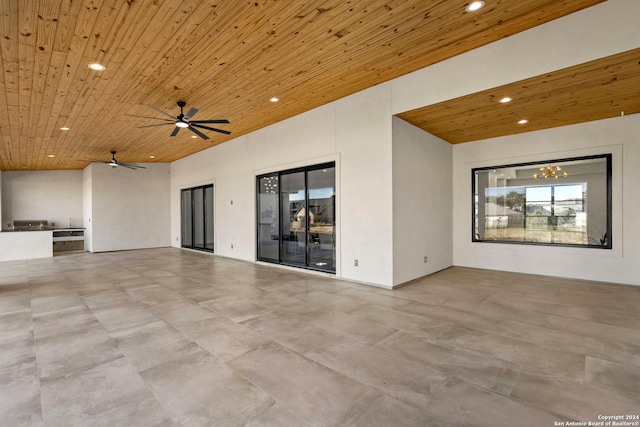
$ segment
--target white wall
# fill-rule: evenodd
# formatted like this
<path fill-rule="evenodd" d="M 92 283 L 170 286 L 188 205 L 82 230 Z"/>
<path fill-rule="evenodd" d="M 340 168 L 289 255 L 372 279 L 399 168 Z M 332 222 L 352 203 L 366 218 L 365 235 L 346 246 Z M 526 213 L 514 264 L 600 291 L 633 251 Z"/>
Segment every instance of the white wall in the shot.
<path fill-rule="evenodd" d="M 453 149 L 453 265 L 552 275 L 638 284 L 640 257 L 638 241 L 640 222 L 637 218 L 640 205 L 637 187 L 640 158 L 637 150 L 637 133 L 640 117 L 636 115 L 532 133 L 456 145 Z M 470 167 L 477 167 L 600 153 L 604 150 L 599 146 L 614 152 L 614 250 L 506 245 L 472 244 L 470 232 Z M 636 28 L 640 12 L 640 2 L 633 0 L 610 0 L 603 3 L 507 38 L 392 81 L 393 114 L 472 93 L 640 47 L 640 31 Z"/>
<path fill-rule="evenodd" d="M 82 200 L 83 206 L 83 218 L 86 218 L 85 224 L 84 243 L 84 247 L 86 251 L 93 252 L 93 239 L 92 241 L 93 230 L 91 218 L 92 216 L 92 202 L 93 204 L 92 193 L 93 190 L 92 185 L 93 168 L 100 166 L 94 163 L 89 165 L 83 170 L 82 181 L 82 186 L 83 196 Z"/>
<path fill-rule="evenodd" d="M 70 218 L 74 227 L 83 227 L 82 200 L 82 171 L 72 170 L 70 171 L 4 171 L 2 177 L 2 225 L 4 229 L 15 220 L 46 220 L 50 223 L 54 222 L 59 227 L 68 227 Z"/>
<path fill-rule="evenodd" d="M 638 215 L 640 208 L 640 191 L 637 184 L 640 180 L 640 147 L 638 143 L 638 130 L 640 126 L 640 114 L 492 139 L 453 146 L 453 163 L 454 265 L 614 282 L 640 285 L 640 222 Z M 597 154 L 613 153 L 613 217 L 612 250 L 540 246 L 534 246 L 471 242 L 471 168 L 478 167 Z"/>
<path fill-rule="evenodd" d="M 337 242 L 341 249 L 339 253 L 341 270 L 338 276 L 347 279 L 389 287 L 393 286 L 393 218 L 392 159 L 391 86 L 384 84 L 345 98 L 334 103 L 336 118 L 336 150 L 341 154 L 340 186 L 337 193 L 341 203 L 341 210 L 337 220 L 339 224 Z M 354 266 L 353 259 L 358 259 L 359 263 L 358 267 Z"/>
<path fill-rule="evenodd" d="M 12 231 L 0 233 L 0 261 L 9 261 L 53 257 L 52 230 L 45 231 L 27 231 L 21 232 Z"/>
<path fill-rule="evenodd" d="M 90 186 L 91 198 L 89 212 L 84 221 L 91 224 L 90 248 L 92 252 L 98 252 L 135 249 L 170 246 L 170 230 L 169 165 L 165 163 L 154 163 L 144 164 L 147 169 L 133 170 L 122 167 L 112 168 L 105 164 L 96 164 L 89 165 L 87 172 L 92 176 L 84 178 L 85 194 Z"/>
<path fill-rule="evenodd" d="M 398 285 L 449 267 L 453 264 L 452 231 L 452 185 L 451 181 L 452 147 L 449 143 L 437 138 L 398 118 L 393 118 L 393 247 L 394 285 Z M 424 262 L 424 256 L 428 257 L 427 263 Z"/>
<path fill-rule="evenodd" d="M 331 110 L 320 108 L 309 114 L 299 115 L 292 129 L 287 129 L 283 122 L 241 137 L 172 163 L 171 168 L 171 246 L 180 247 L 180 189 L 214 183 L 214 249 L 217 254 L 245 260 L 255 261 L 255 238 L 256 234 L 255 221 L 255 176 L 262 173 L 336 160 L 336 156 L 326 155 L 333 152 L 334 142 L 333 133 L 330 129 L 333 121 Z M 324 134 L 320 131 L 328 126 L 329 130 Z M 297 140 L 305 141 L 302 145 Z"/>
<path fill-rule="evenodd" d="M 513 263 L 495 261 L 492 257 L 481 257 L 481 261 L 473 261 L 476 252 L 468 252 L 466 242 L 470 221 L 462 218 L 470 204 L 460 198 L 470 196 L 470 177 L 465 179 L 467 144 L 452 149 L 453 155 L 432 136 L 398 125 L 394 133 L 391 115 L 639 47 L 640 33 L 637 29 L 640 4 L 637 0 L 610 0 L 603 3 L 361 92 L 175 162 L 171 166 L 171 243 L 180 247 L 180 189 L 207 183 L 215 183 L 215 204 L 216 252 L 220 255 L 255 261 L 255 175 L 263 173 L 334 160 L 337 165 L 337 277 L 388 287 L 449 264 L 453 247 L 453 262 L 485 268 L 510 268 Z M 449 197 L 439 190 L 453 185 L 451 218 L 446 218 L 445 211 L 434 211 L 426 200 L 414 200 L 402 187 L 415 180 L 431 181 L 425 193 L 446 205 Z M 419 231 L 426 241 L 409 234 L 403 227 L 409 214 L 399 209 L 406 202 L 438 219 L 440 228 L 427 226 Z M 453 167 L 453 175 L 439 181 L 424 171 L 413 172 L 401 170 L 407 164 L 420 168 L 432 165 L 432 155 L 439 168 Z M 476 158 L 494 162 L 505 144 L 501 142 L 476 143 L 479 150 L 487 150 L 484 157 L 477 152 Z M 551 149 L 549 141 L 532 152 L 522 149 L 512 154 L 536 157 Z M 574 277 L 577 262 L 563 270 L 559 264 L 554 274 Z M 573 150 L 589 151 L 594 142 L 574 140 Z M 514 264 L 523 271 L 545 274 L 548 270 L 524 264 Z M 607 123 L 597 122 L 591 125 L 604 138 L 610 130 Z M 610 280 L 631 282 L 630 273 L 616 272 Z M 599 278 L 607 275 L 586 268 L 584 278 Z M 603 258 L 618 259 L 623 246 Z M 425 253 L 434 263 L 420 266 Z M 533 247 L 526 255 L 530 257 L 544 250 Z M 640 170 L 640 161 L 624 158 Z M 562 135 L 562 131 L 552 130 L 546 136 Z M 431 246 L 440 239 L 441 252 Z M 637 226 L 627 222 L 624 231 Z M 456 232 L 446 235 L 452 224 Z M 621 130 L 610 135 L 627 134 Z M 605 138 L 600 145 L 613 140 Z M 582 255 L 581 262 L 590 262 Z M 632 199 L 630 205 L 637 208 Z"/>
<path fill-rule="evenodd" d="M 640 32 L 637 27 L 640 14 L 640 0 L 609 0 L 602 3 L 517 34 L 399 78 L 392 81 L 393 89 L 393 114 L 396 114 L 546 73 L 634 49 L 640 47 Z"/>
<path fill-rule="evenodd" d="M 258 174 L 332 161 L 336 162 L 337 261 L 337 276 L 356 281 L 391 287 L 393 280 L 392 251 L 392 222 L 390 89 L 388 85 L 381 85 L 369 90 L 316 109 L 172 163 L 171 168 L 172 232 L 171 241 L 173 246 L 180 247 L 180 189 L 214 182 L 215 249 L 217 254 L 252 261 L 256 260 L 255 178 Z M 353 265 L 355 258 L 360 262 L 358 268 Z"/>

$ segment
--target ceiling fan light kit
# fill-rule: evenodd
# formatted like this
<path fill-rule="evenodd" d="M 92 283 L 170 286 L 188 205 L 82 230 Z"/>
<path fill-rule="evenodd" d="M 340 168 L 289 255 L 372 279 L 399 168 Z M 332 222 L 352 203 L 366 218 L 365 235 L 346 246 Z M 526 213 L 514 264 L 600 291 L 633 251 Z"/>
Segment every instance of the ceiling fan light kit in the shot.
<path fill-rule="evenodd" d="M 185 115 L 183 108 L 187 105 L 185 101 L 178 101 L 177 104 L 180 109 L 180 114 L 175 117 L 168 113 L 152 105 L 148 105 L 148 107 L 171 119 L 154 117 L 131 115 L 128 116 L 147 118 L 164 121 L 162 123 L 140 126 L 140 128 L 152 127 L 166 125 L 174 125 L 175 127 L 169 136 L 173 137 L 177 135 L 180 129 L 184 128 L 188 129 L 204 140 L 209 140 L 210 138 L 198 129 L 204 129 L 228 135 L 232 132 L 225 130 L 203 125 L 206 124 L 230 124 L 229 120 L 225 119 L 197 120 L 192 120 L 193 116 L 200 110 L 195 107 L 191 107 Z"/>

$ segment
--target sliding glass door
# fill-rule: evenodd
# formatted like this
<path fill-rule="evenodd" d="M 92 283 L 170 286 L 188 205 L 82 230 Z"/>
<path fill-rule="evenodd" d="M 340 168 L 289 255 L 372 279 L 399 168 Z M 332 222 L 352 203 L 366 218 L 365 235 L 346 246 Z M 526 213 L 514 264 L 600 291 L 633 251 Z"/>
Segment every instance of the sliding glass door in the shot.
<path fill-rule="evenodd" d="M 285 264 L 300 266 L 305 266 L 307 245 L 306 244 L 306 209 L 305 186 L 305 171 L 282 174 L 280 177 L 280 206 L 282 230 L 280 245 L 281 262 Z"/>
<path fill-rule="evenodd" d="M 257 229 L 257 247 L 258 259 L 271 262 L 279 262 L 279 243 L 280 239 L 279 212 L 279 203 L 278 174 L 270 174 L 258 178 L 257 183 L 257 204 L 258 208 Z"/>
<path fill-rule="evenodd" d="M 325 168 L 309 171 L 307 175 L 307 193 L 309 222 L 308 233 L 309 247 L 308 264 L 317 268 L 335 271 L 335 167 L 325 167 Z"/>
<path fill-rule="evenodd" d="M 259 260 L 310 269 L 335 272 L 335 163 L 324 164 L 273 173 L 257 177 L 257 252 Z"/>
<path fill-rule="evenodd" d="M 213 243 L 214 239 L 213 220 L 213 184 L 181 190 L 181 225 L 182 247 L 213 252 L 214 248 Z"/>

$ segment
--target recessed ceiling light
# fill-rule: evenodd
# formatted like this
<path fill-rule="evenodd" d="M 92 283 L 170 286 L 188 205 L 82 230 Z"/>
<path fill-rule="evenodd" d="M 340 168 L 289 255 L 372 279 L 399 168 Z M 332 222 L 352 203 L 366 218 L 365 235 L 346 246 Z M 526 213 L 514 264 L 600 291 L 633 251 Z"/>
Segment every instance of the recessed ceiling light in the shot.
<path fill-rule="evenodd" d="M 526 119 L 522 119 L 518 121 L 518 124 L 524 124 L 528 123 L 528 120 Z"/>
<path fill-rule="evenodd" d="M 67 127 L 66 127 L 61 127 L 60 130 L 65 131 L 67 131 L 71 129 Z"/>
<path fill-rule="evenodd" d="M 98 71 L 103 71 L 107 68 L 106 67 L 100 64 L 96 63 L 90 63 L 92 64 L 88 64 L 88 67 L 93 70 Z"/>
<path fill-rule="evenodd" d="M 51 154 L 46 157 L 53 158 L 56 156 Z"/>
<path fill-rule="evenodd" d="M 196 135 L 192 135 L 191 138 L 194 139 L 198 138 L 198 136 Z"/>
<path fill-rule="evenodd" d="M 473 12 L 478 10 L 485 6 L 485 2 L 483 1 L 474 1 L 472 2 L 464 9 L 468 12 Z"/>
<path fill-rule="evenodd" d="M 498 102 L 503 103 L 507 103 L 512 101 L 512 98 L 510 97 L 504 97 Z"/>
<path fill-rule="evenodd" d="M 156 156 L 152 155 L 148 157 L 151 159 L 154 159 L 155 157 Z"/>
<path fill-rule="evenodd" d="M 279 101 L 279 98 L 275 97 L 271 97 L 273 98 L 270 98 L 270 102 L 271 102 L 275 103 Z"/>

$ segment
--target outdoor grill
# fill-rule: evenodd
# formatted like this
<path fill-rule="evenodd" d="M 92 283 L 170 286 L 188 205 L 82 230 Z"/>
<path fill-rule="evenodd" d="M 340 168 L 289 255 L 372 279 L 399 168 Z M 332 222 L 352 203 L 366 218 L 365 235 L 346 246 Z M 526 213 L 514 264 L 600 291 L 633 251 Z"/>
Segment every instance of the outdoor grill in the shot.
<path fill-rule="evenodd" d="M 52 230 L 55 228 L 49 225 L 47 220 L 13 220 L 13 229 L 16 231 L 29 231 L 48 230 Z"/>

